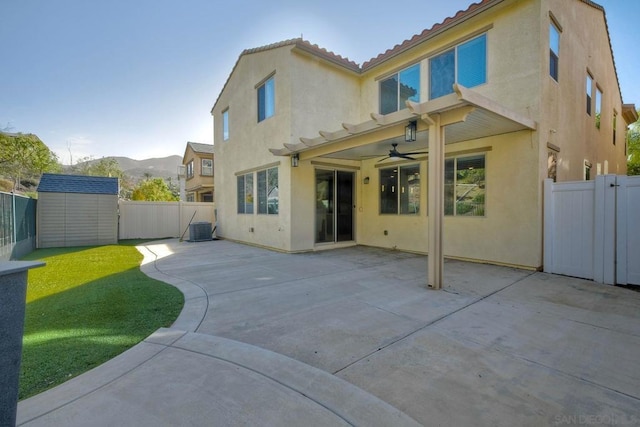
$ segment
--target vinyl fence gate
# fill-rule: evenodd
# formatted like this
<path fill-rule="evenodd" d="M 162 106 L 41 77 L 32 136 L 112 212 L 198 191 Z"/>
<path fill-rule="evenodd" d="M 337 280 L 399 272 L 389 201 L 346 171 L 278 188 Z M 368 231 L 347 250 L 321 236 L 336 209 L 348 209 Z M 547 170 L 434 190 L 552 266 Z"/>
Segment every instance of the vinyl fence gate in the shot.
<path fill-rule="evenodd" d="M 34 250 L 36 246 L 36 208 L 37 200 L 11 193 L 0 192 L 0 261 L 5 261 L 18 259 L 28 254 Z"/>
<path fill-rule="evenodd" d="M 555 183 L 551 180 L 545 180 L 544 193 L 544 272 L 560 274 L 589 279 L 600 283 L 626 285 L 640 285 L 640 176 L 601 175 L 596 177 L 595 181 L 588 181 Z"/>

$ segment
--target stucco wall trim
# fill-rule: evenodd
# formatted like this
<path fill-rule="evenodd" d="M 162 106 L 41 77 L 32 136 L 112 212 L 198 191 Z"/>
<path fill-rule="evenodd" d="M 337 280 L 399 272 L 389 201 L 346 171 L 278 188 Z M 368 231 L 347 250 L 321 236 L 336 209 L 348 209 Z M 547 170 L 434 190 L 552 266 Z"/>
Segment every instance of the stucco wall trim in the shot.
<path fill-rule="evenodd" d="M 559 21 L 555 16 L 551 10 L 549 10 L 548 15 L 549 13 L 549 17 L 553 23 L 559 31 L 559 32 L 563 32 L 563 30 L 562 26 L 559 22 Z"/>
<path fill-rule="evenodd" d="M 394 74 L 418 63 L 424 60 L 437 55 L 478 36 L 485 33 L 488 33 L 495 25 L 490 24 L 463 36 L 454 41 L 436 49 L 430 51 L 418 57 L 414 60 L 397 67 L 381 75 L 378 76 L 373 80 L 378 81 L 384 79 Z"/>
<path fill-rule="evenodd" d="M 235 172 L 235 176 L 239 176 L 265 169 L 269 169 L 275 167 L 280 166 L 282 162 L 280 161 L 276 161 L 278 162 L 275 162 L 248 169 L 243 170 L 241 171 Z"/>
<path fill-rule="evenodd" d="M 453 151 L 449 151 L 445 153 L 445 157 L 455 157 L 464 155 L 469 154 L 474 154 L 478 153 L 489 152 L 493 150 L 493 146 L 484 146 L 486 147 L 481 147 L 470 149 L 461 150 Z"/>
<path fill-rule="evenodd" d="M 561 151 L 560 147 L 556 145 L 551 143 L 552 142 L 547 142 L 547 148 L 557 152 L 559 152 Z"/>
<path fill-rule="evenodd" d="M 321 162 L 315 161 L 311 161 L 310 163 L 315 166 L 331 168 L 338 169 L 350 170 L 354 171 L 358 171 L 361 169 L 359 166 L 347 165 L 336 163 Z"/>
<path fill-rule="evenodd" d="M 268 80 L 274 76 L 275 76 L 276 72 L 276 70 L 274 70 L 270 73 L 260 81 L 254 86 L 254 89 L 258 89 L 261 86 Z"/>

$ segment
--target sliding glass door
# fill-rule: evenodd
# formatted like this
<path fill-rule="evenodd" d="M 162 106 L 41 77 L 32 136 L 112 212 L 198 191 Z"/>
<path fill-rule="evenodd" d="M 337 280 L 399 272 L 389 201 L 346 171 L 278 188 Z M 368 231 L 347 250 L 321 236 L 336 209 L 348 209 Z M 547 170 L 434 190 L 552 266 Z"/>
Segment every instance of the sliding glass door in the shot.
<path fill-rule="evenodd" d="M 332 243 L 353 240 L 354 214 L 354 173 L 343 171 L 316 169 L 316 206 L 315 239 L 316 243 Z"/>

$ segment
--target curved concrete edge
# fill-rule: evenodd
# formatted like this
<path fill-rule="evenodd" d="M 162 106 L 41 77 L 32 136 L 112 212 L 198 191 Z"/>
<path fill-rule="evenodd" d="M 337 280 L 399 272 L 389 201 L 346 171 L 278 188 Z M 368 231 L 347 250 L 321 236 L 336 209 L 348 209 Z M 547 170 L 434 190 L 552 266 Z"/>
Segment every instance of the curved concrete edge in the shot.
<path fill-rule="evenodd" d="M 161 328 L 144 341 L 126 352 L 92 370 L 61 385 L 18 403 L 17 425 L 25 424 L 50 414 L 55 417 L 55 410 L 65 411 L 65 406 L 75 404 L 79 409 L 84 406 L 80 400 L 93 394 L 127 376 L 154 358 L 163 351 L 170 348 L 193 353 L 232 364 L 243 370 L 248 370 L 261 376 L 264 381 L 299 394 L 302 398 L 329 411 L 350 425 L 363 426 L 420 426 L 417 422 L 396 408 L 348 382 L 326 372 L 290 358 L 255 346 L 220 337 L 182 331 L 171 328 Z M 162 372 L 171 381 L 171 372 Z M 76 417 L 82 419 L 83 415 L 74 411 Z M 138 384 L 141 388 L 146 389 L 145 384 Z M 180 375 L 179 368 L 174 374 Z M 271 408 L 263 408 L 266 412 Z"/>
<path fill-rule="evenodd" d="M 18 403 L 17 420 L 16 425 L 23 424 L 59 409 L 113 382 L 142 365 L 164 350 L 166 346 L 150 343 L 145 340 L 126 351 L 91 370 L 61 384 Z M 186 332 L 182 331 L 181 333 L 173 335 L 176 340 Z"/>
<path fill-rule="evenodd" d="M 169 255 L 162 253 L 163 247 L 162 241 L 154 241 L 153 244 L 136 246 L 136 248 L 143 256 L 143 260 L 139 269 L 149 277 L 171 285 L 175 287 L 184 294 L 184 305 L 180 314 L 176 320 L 171 326 L 173 328 L 185 331 L 195 332 L 205 317 L 208 306 L 208 296 L 204 289 L 193 283 L 183 279 L 169 275 L 158 269 L 156 262 L 159 258 Z"/>
<path fill-rule="evenodd" d="M 393 406 L 346 381 L 324 371 L 283 355 L 248 344 L 216 336 L 188 333 L 173 341 L 171 330 L 159 330 L 155 337 L 150 338 L 149 342 L 161 343 L 155 339 L 165 334 L 169 334 L 172 347 L 194 352 L 225 361 L 257 373 L 278 384 L 298 393 L 330 411 L 351 425 L 362 426 L 419 426 L 420 424 Z"/>

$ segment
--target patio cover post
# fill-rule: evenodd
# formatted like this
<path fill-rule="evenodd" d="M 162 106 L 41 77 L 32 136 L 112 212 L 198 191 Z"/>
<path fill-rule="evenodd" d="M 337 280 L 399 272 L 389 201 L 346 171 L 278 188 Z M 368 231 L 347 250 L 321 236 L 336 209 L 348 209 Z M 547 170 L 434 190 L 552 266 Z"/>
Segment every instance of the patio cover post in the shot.
<path fill-rule="evenodd" d="M 421 117 L 429 126 L 428 184 L 428 286 L 434 289 L 441 289 L 443 285 L 443 266 L 444 262 L 442 238 L 443 232 L 444 206 L 444 129 L 441 125 L 441 119 L 440 114 L 428 115 L 424 114 Z"/>

